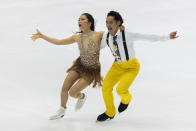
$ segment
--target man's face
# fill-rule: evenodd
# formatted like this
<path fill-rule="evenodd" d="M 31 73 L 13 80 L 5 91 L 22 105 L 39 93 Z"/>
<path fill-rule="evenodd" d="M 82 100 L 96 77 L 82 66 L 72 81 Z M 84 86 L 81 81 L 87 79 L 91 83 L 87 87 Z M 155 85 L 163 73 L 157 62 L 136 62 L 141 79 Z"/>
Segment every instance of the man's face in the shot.
<path fill-rule="evenodd" d="M 119 27 L 120 23 L 120 21 L 116 21 L 113 16 L 107 16 L 106 21 L 106 25 L 110 34 L 115 35 Z"/>

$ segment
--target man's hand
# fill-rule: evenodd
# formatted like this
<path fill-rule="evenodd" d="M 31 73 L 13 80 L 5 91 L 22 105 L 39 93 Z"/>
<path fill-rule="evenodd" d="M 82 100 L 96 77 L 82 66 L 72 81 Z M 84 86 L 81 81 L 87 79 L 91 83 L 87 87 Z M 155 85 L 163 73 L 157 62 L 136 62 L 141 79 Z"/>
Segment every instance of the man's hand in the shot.
<path fill-rule="evenodd" d="M 170 35 L 170 39 L 175 39 L 179 37 L 180 36 L 175 35 L 177 34 L 177 31 L 173 32 L 171 32 Z"/>

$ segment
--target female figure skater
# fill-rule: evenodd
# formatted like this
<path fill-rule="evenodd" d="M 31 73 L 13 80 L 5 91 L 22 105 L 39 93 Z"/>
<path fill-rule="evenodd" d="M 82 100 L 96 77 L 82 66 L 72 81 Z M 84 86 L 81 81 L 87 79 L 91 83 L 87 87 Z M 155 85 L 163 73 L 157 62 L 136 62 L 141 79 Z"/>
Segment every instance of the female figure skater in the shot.
<path fill-rule="evenodd" d="M 78 99 L 75 108 L 76 111 L 80 109 L 83 105 L 86 99 L 86 95 L 80 92 L 93 82 L 93 87 L 95 87 L 98 83 L 100 87 L 102 79 L 100 73 L 100 67 L 99 56 L 101 40 L 104 32 L 95 32 L 94 18 L 90 14 L 86 13 L 84 13 L 79 17 L 78 24 L 80 31 L 79 33 L 72 36 L 68 38 L 59 40 L 54 38 L 49 37 L 43 34 L 37 29 L 37 33 L 32 35 L 32 40 L 34 41 L 39 38 L 41 38 L 47 41 L 56 45 L 66 45 L 74 43 L 78 43 L 79 51 L 80 51 L 80 55 L 75 61 L 73 65 L 67 70 L 68 74 L 65 80 L 64 81 L 61 92 L 61 105 L 60 107 L 55 114 L 50 117 L 50 120 L 58 119 L 63 117 L 67 108 L 66 103 L 67 105 L 68 97 L 68 92 L 71 97 Z M 73 84 L 77 81 L 75 85 Z"/>

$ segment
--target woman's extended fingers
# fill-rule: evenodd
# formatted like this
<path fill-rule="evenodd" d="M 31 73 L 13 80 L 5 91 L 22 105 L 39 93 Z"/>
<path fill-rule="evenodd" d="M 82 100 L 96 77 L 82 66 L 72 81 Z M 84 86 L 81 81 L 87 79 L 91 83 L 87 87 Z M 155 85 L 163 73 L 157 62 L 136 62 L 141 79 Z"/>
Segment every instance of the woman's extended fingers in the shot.
<path fill-rule="evenodd" d="M 36 38 L 34 34 L 31 38 L 34 42 L 37 38 Z"/>
<path fill-rule="evenodd" d="M 37 33 L 33 34 L 32 33 L 31 39 L 34 41 L 39 38 L 40 38 L 41 34 L 39 30 L 37 29 L 36 28 Z"/>
<path fill-rule="evenodd" d="M 31 37 L 32 40 L 34 41 L 39 38 L 38 35 L 39 34 L 33 34 Z"/>

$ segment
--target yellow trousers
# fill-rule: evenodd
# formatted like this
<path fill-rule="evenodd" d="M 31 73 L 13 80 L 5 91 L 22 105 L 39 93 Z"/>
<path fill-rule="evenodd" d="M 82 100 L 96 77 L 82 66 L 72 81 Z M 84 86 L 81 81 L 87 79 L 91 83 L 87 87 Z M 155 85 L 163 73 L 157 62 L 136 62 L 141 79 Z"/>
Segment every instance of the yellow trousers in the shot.
<path fill-rule="evenodd" d="M 102 91 L 103 97 L 105 104 L 106 108 L 106 112 L 105 112 L 108 116 L 113 117 L 116 113 L 116 111 L 113 100 L 113 96 L 112 91 L 113 91 L 113 87 L 119 82 L 116 89 L 117 93 L 121 98 L 121 102 L 124 104 L 129 104 L 132 98 L 132 97 L 128 89 L 131 85 L 138 73 L 140 69 L 140 65 L 138 60 L 135 58 L 131 59 L 131 60 L 123 62 L 120 64 L 119 64 L 115 61 L 107 74 L 103 82 Z"/>

